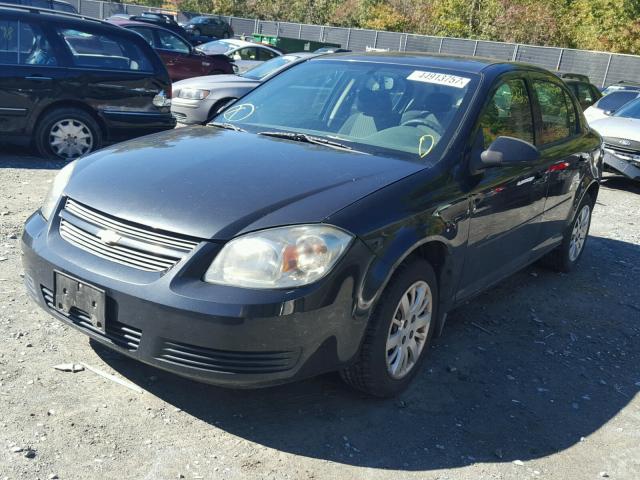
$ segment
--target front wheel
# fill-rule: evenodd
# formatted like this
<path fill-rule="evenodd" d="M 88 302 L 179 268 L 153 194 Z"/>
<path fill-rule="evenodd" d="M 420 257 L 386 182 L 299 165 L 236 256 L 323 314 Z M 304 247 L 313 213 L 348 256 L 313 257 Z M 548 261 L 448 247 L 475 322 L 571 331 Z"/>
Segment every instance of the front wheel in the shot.
<path fill-rule="evenodd" d="M 589 194 L 585 194 L 577 210 L 572 222 L 565 232 L 561 245 L 545 257 L 544 261 L 547 265 L 555 270 L 566 273 L 571 272 L 583 254 L 589 231 L 591 221 L 593 202 Z"/>
<path fill-rule="evenodd" d="M 384 397 L 394 396 L 405 389 L 419 370 L 431 340 L 437 318 L 438 290 L 435 272 L 429 263 L 421 258 L 399 268 L 383 294 L 370 320 L 359 356 L 351 366 L 341 372 L 342 378 L 353 387 L 375 396 Z"/>

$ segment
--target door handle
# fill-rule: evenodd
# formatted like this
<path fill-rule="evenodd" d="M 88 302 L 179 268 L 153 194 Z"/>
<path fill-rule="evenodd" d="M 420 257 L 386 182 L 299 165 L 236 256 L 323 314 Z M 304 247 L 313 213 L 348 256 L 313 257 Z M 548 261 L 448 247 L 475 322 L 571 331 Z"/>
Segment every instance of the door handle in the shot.
<path fill-rule="evenodd" d="M 41 81 L 46 82 L 51 81 L 54 79 L 50 77 L 40 76 L 28 76 L 23 78 L 26 80 L 39 81 Z"/>

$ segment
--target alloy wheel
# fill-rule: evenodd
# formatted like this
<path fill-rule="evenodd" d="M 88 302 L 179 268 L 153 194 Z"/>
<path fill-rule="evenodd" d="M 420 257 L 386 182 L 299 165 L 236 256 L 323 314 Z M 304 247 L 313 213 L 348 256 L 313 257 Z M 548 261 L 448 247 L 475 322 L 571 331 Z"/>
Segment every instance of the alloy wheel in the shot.
<path fill-rule="evenodd" d="M 426 343 L 431 321 L 433 302 L 431 289 L 425 281 L 417 281 L 406 290 L 396 308 L 389 330 L 386 345 L 386 360 L 387 370 L 390 376 L 395 379 L 400 379 L 406 376 L 415 366 Z"/>
<path fill-rule="evenodd" d="M 49 135 L 49 145 L 54 154 L 61 158 L 70 159 L 76 158 L 91 151 L 94 143 L 93 134 L 87 125 L 81 121 L 71 118 L 67 118 L 56 122 L 51 128 Z"/>
<path fill-rule="evenodd" d="M 576 261 L 580 254 L 584 246 L 588 234 L 590 215 L 590 206 L 586 203 L 582 208 L 577 216 L 573 228 L 569 248 L 569 258 L 571 262 Z"/>

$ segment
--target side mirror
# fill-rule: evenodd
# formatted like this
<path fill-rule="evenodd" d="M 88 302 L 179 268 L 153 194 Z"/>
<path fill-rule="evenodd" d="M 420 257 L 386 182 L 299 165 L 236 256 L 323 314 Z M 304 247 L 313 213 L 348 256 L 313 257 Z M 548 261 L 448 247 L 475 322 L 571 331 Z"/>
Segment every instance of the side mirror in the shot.
<path fill-rule="evenodd" d="M 486 150 L 472 160 L 471 170 L 474 175 L 485 169 L 491 167 L 495 167 L 510 166 L 522 163 L 534 162 L 540 158 L 540 153 L 538 149 L 530 143 L 520 139 L 504 136 L 500 136 L 493 141 Z"/>

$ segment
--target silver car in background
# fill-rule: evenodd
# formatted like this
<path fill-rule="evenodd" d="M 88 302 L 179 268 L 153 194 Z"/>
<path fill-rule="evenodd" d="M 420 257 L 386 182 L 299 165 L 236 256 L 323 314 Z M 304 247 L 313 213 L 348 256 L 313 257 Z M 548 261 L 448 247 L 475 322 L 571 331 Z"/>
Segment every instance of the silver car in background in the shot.
<path fill-rule="evenodd" d="M 591 106 L 584 110 L 584 114 L 586 119 L 589 124 L 597 120 L 605 118 L 612 115 L 629 102 L 640 97 L 640 89 L 636 90 L 621 90 L 615 91 L 604 96 Z"/>
<path fill-rule="evenodd" d="M 611 116 L 590 123 L 591 128 L 597 131 L 604 138 L 604 163 L 606 168 L 611 169 L 632 179 L 640 180 L 640 97 L 627 104 Z"/>
<path fill-rule="evenodd" d="M 239 69 L 234 73 L 242 73 L 259 65 L 283 54 L 283 52 L 264 44 L 260 44 L 239 39 L 221 39 L 197 45 L 196 50 L 207 55 L 223 54 L 230 58 Z"/>
<path fill-rule="evenodd" d="M 171 111 L 181 125 L 205 124 L 218 110 L 231 101 L 241 97 L 268 79 L 285 69 L 308 58 L 318 56 L 318 54 L 302 52 L 277 57 L 262 64 L 242 74 L 236 75 L 217 75 L 196 77 L 173 83 Z"/>

